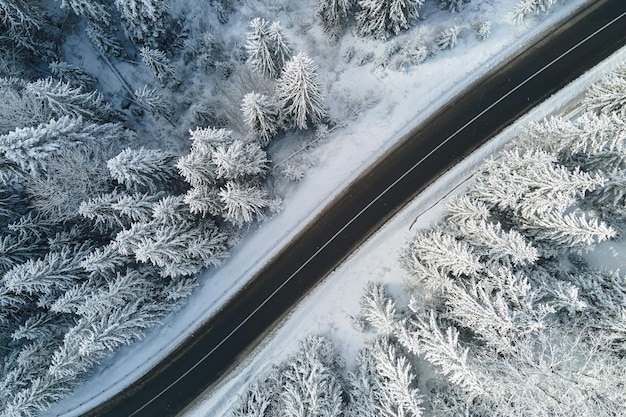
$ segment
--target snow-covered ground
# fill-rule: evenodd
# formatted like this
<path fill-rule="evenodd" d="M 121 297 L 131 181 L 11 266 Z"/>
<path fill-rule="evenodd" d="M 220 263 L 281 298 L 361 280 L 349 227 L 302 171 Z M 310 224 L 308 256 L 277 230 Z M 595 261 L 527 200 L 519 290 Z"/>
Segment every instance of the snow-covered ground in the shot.
<path fill-rule="evenodd" d="M 373 72 L 374 63 L 364 66 L 343 66 L 341 72 L 335 73 L 331 91 L 346 91 L 345 95 L 328 96 L 328 104 L 331 111 L 341 112 L 346 97 L 366 100 L 372 96 L 378 101 L 346 127 L 333 131 L 327 142 L 312 151 L 319 164 L 310 169 L 302 182 L 285 187 L 284 210 L 265 223 L 236 247 L 230 259 L 217 271 L 209 271 L 182 310 L 166 318 L 163 325 L 153 330 L 143 341 L 120 350 L 95 371 L 94 375 L 70 397 L 51 408 L 45 415 L 77 415 L 124 388 L 162 358 L 243 285 L 266 260 L 282 246 L 340 190 L 414 125 L 424 119 L 429 111 L 443 104 L 486 70 L 512 53 L 542 31 L 564 19 L 588 1 L 574 0 L 555 8 L 554 12 L 524 28 L 512 26 L 507 17 L 515 2 L 506 1 L 475 0 L 467 6 L 472 10 L 464 19 L 481 17 L 492 22 L 492 36 L 481 43 L 469 32 L 454 50 L 444 52 L 405 73 L 392 71 Z M 448 192 L 457 190 L 483 159 L 514 134 L 515 125 L 484 147 L 434 184 L 371 239 L 308 297 L 254 354 L 218 387 L 190 410 L 188 414 L 196 416 L 221 416 L 253 377 L 295 349 L 299 340 L 310 332 L 324 333 L 332 337 L 349 360 L 359 347 L 361 338 L 350 326 L 350 316 L 357 313 L 361 286 L 369 280 L 377 280 L 383 275 L 397 279 L 392 286 L 400 294 L 404 274 L 397 266 L 397 253 L 418 227 L 425 227 L 439 218 L 441 204 L 435 206 Z M 535 119 L 554 112 L 561 112 L 577 99 L 586 86 L 601 76 L 603 69 L 598 69 L 588 74 L 523 119 Z M 427 21 L 431 25 L 450 26 L 463 17 L 433 10 Z M 626 51 L 621 51 L 602 66 L 610 67 L 624 59 Z M 319 62 L 324 52 L 319 50 L 312 56 Z M 369 46 L 383 50 L 386 44 Z"/>

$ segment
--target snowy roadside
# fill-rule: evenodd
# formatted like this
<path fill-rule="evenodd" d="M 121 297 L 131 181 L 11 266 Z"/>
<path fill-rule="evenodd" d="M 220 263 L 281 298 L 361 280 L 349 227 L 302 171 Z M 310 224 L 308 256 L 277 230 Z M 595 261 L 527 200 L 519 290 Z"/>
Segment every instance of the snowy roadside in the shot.
<path fill-rule="evenodd" d="M 480 76 L 488 68 L 512 53 L 528 40 L 581 6 L 586 1 L 580 0 L 561 7 L 527 33 L 514 33 L 514 28 L 501 26 L 495 29 L 491 39 L 470 49 L 460 44 L 454 51 L 445 53 L 413 70 L 430 83 L 407 82 L 412 74 L 390 74 L 383 80 L 390 93 L 352 125 L 333 134 L 328 143 L 314 151 L 323 163 L 310 171 L 304 181 L 288 191 L 284 211 L 261 226 L 255 233 L 239 244 L 228 261 L 217 271 L 191 296 L 183 310 L 165 319 L 164 326 L 155 329 L 141 342 L 119 351 L 97 370 L 94 376 L 76 391 L 73 396 L 52 407 L 45 415 L 76 415 L 118 391 L 138 377 L 182 340 L 223 302 L 240 288 L 253 273 L 283 245 L 341 188 L 358 175 L 361 170 L 393 144 L 395 139 L 426 116 L 426 110 L 443 104 L 464 86 Z M 376 279 L 376 272 L 383 264 L 371 262 L 387 258 L 390 263 L 396 259 L 395 250 L 382 257 L 372 255 L 365 269 L 358 268 L 350 261 L 341 270 L 351 269 L 361 270 L 359 286 L 368 279 Z M 316 291 L 314 297 L 332 281 L 341 281 L 342 285 L 330 291 L 342 296 L 352 288 L 347 282 L 358 282 L 342 279 L 330 280 Z M 439 194 L 430 189 L 412 207 L 429 207 Z M 296 346 L 296 342 L 302 335 L 295 334 L 284 343 L 272 353 L 284 354 Z M 442 192 L 455 186 L 450 173 L 435 186 Z M 346 301 L 345 309 L 330 315 L 325 313 L 313 322 L 324 323 L 323 317 L 334 319 L 340 314 L 347 318 L 349 306 Z M 390 247 L 399 248 L 410 234 L 405 230 L 405 235 L 394 237 L 394 242 L 385 242 Z M 254 363 L 266 364 L 277 359 L 260 355 Z M 408 223 L 395 220 L 387 227 L 401 229 Z M 228 381 L 219 391 L 229 384 L 241 389 L 242 379 Z M 579 88 L 552 110 L 562 106 L 578 94 Z M 471 172 L 472 164 L 466 161 L 453 172 L 465 167 L 465 173 Z M 349 326 L 341 326 L 333 331 L 350 334 Z M 437 218 L 431 210 L 421 221 Z M 301 328 L 311 331 L 319 327 L 302 324 Z M 354 303 L 358 302 L 359 291 L 355 291 Z M 458 67 L 466 68 L 466 72 L 456 73 Z M 396 131 L 387 131 L 388 126 L 397 126 Z M 289 321 L 297 328 L 298 319 Z M 474 155 L 474 164 L 482 158 Z M 324 298 L 324 305 L 332 303 Z M 399 85 L 410 85 L 402 90 Z M 486 149 L 495 147 L 492 142 Z M 464 176 L 457 175 L 458 182 Z M 415 209 L 407 218 L 415 215 Z M 421 110 L 425 113 L 415 117 Z M 308 309 L 300 307 L 299 312 Z M 221 398 L 216 392 L 215 399 Z"/>
<path fill-rule="evenodd" d="M 266 338 L 266 342 L 252 353 L 246 362 L 241 364 L 217 387 L 207 392 L 186 410 L 184 416 L 197 417 L 224 415 L 233 405 L 249 383 L 298 349 L 300 341 L 310 334 L 318 334 L 330 337 L 347 361 L 354 359 L 359 349 L 363 347 L 363 333 L 351 326 L 351 318 L 359 313 L 362 290 L 367 281 L 384 281 L 396 298 L 402 300 L 407 274 L 398 263 L 399 253 L 418 230 L 427 228 L 439 221 L 449 199 L 465 190 L 465 185 L 480 164 L 487 158 L 510 141 L 524 125 L 531 121 L 538 120 L 550 115 L 574 115 L 580 98 L 587 87 L 599 79 L 606 73 L 626 60 L 626 47 L 615 54 L 521 118 L 517 122 L 444 175 L 422 193 L 355 252 L 302 302 L 298 306 L 281 325 Z M 596 249 L 593 257 L 606 259 L 608 253 L 612 259 L 612 268 L 626 268 L 626 259 L 623 255 L 618 259 L 615 253 L 615 247 L 623 250 L 619 242 L 607 242 Z"/>

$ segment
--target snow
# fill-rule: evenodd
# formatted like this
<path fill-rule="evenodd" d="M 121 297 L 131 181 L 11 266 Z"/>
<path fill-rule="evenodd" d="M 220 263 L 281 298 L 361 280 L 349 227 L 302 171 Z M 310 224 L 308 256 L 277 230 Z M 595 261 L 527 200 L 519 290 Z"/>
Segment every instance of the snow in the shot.
<path fill-rule="evenodd" d="M 512 26 L 508 20 L 513 1 L 472 0 L 467 13 L 453 14 L 437 10 L 429 2 L 420 13 L 430 27 L 467 23 L 472 19 L 489 19 L 492 25 L 490 38 L 479 43 L 471 32 L 460 38 L 456 49 L 443 52 L 406 72 L 375 70 L 375 62 L 362 66 L 344 64 L 339 54 L 352 45 L 358 50 L 375 50 L 378 57 L 389 44 L 363 40 L 348 35 L 330 49 L 317 27 L 309 27 L 297 41 L 294 33 L 306 27 L 313 10 L 295 1 L 279 7 L 277 2 L 270 2 L 275 8 L 264 11 L 283 22 L 288 36 L 298 49 L 306 51 L 320 67 L 321 80 L 327 91 L 329 114 L 349 116 L 356 111 L 358 118 L 332 132 L 327 141 L 312 151 L 319 164 L 308 171 L 302 182 L 282 187 L 285 198 L 283 210 L 241 241 L 220 269 L 207 272 L 183 309 L 169 316 L 142 341 L 115 353 L 70 397 L 54 406 L 42 416 L 72 416 L 80 414 L 119 391 L 149 369 L 196 328 L 251 277 L 258 268 L 284 245 L 330 200 L 347 184 L 413 126 L 426 118 L 429 111 L 444 104 L 464 87 L 539 33 L 585 4 L 586 0 L 574 0 L 559 6 L 544 19 L 538 19 L 524 28 Z M 513 137 L 518 125 L 554 113 L 563 113 L 577 100 L 586 86 L 599 78 L 605 69 L 613 67 L 626 58 L 626 50 L 622 50 L 595 70 L 587 74 L 534 110 L 434 183 L 370 239 L 307 297 L 251 356 L 213 390 L 207 393 L 186 412 L 190 416 L 222 416 L 253 378 L 296 349 L 300 340 L 312 332 L 331 336 L 350 364 L 362 342 L 362 334 L 350 326 L 350 317 L 358 313 L 361 289 L 368 280 L 390 279 L 390 289 L 396 295 L 401 296 L 405 274 L 397 264 L 398 253 L 418 228 L 427 227 L 438 220 L 444 200 L 459 192 L 478 164 Z M 232 25 L 231 30 L 245 33 L 250 16 L 263 15 L 258 11 L 259 2 L 248 2 L 238 25 Z M 191 0 L 179 0 L 174 7 L 198 16 L 211 12 Z M 598 254 L 626 251 L 614 245 L 597 250 Z M 346 103 L 363 103 L 363 109 L 348 108 Z"/>

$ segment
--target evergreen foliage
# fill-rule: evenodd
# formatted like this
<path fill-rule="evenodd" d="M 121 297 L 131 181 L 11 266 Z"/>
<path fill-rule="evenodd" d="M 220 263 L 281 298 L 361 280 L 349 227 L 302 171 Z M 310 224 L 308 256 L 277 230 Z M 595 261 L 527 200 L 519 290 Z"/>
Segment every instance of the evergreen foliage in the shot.
<path fill-rule="evenodd" d="M 114 0 L 114 4 L 121 16 L 124 24 L 124 27 L 130 39 L 139 46 L 147 46 L 154 45 L 162 36 L 165 32 L 169 17 L 169 9 L 167 0 Z"/>
<path fill-rule="evenodd" d="M 284 37 L 283 31 L 278 21 L 271 23 L 261 18 L 254 18 L 250 23 L 250 31 L 247 35 L 246 49 L 248 53 L 248 62 L 253 71 L 270 78 L 274 79 L 280 76 L 283 66 L 289 58 L 290 54 L 290 48 Z"/>
<path fill-rule="evenodd" d="M 358 34 L 365 37 L 370 36 L 384 40 L 391 35 L 397 35 L 404 30 L 408 29 L 410 24 L 419 17 L 418 9 L 422 6 L 425 0 L 359 0 L 358 3 L 361 9 L 356 15 L 357 24 L 356 29 Z"/>
<path fill-rule="evenodd" d="M 269 97 L 259 93 L 251 92 L 244 96 L 241 107 L 244 121 L 247 127 L 259 140 L 262 145 L 267 145 L 276 134 L 278 130 L 279 116 L 279 109 L 277 104 Z"/>
<path fill-rule="evenodd" d="M 353 0 L 318 0 L 318 3 L 316 11 L 318 16 L 321 20 L 325 30 L 332 36 L 336 36 L 344 25 L 350 11 L 353 6 Z"/>
<path fill-rule="evenodd" d="M 307 128 L 307 123 L 316 123 L 322 120 L 325 115 L 324 104 L 324 98 L 317 80 L 317 67 L 306 53 L 299 53 L 294 57 L 285 65 L 283 73 L 278 81 L 276 96 L 283 110 L 283 114 L 290 124 L 301 129 Z"/>
<path fill-rule="evenodd" d="M 174 155 L 167 151 L 155 149 L 147 149 L 142 147 L 138 149 L 127 148 L 114 157 L 107 161 L 107 167 L 112 178 L 130 190 L 146 191 L 155 192 L 163 188 L 169 183 L 175 179 L 177 173 L 175 164 L 176 158 Z"/>

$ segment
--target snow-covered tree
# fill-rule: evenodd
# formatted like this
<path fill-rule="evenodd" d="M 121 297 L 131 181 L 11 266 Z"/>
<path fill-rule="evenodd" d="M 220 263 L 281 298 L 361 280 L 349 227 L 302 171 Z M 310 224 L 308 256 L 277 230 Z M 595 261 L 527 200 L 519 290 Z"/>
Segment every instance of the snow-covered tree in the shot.
<path fill-rule="evenodd" d="M 531 217 L 535 214 L 540 215 L 554 211 L 563 212 L 570 207 L 584 194 L 605 183 L 605 179 L 597 173 L 592 174 L 584 172 L 578 169 L 570 170 L 563 166 L 556 163 L 557 158 L 555 154 L 538 150 L 525 151 L 517 149 L 504 152 L 499 160 L 492 160 L 483 165 L 483 169 L 476 183 L 470 190 L 470 196 L 480 200 L 492 207 L 496 207 L 500 210 L 512 210 L 523 218 Z"/>
<path fill-rule="evenodd" d="M 283 73 L 278 81 L 276 96 L 283 110 L 285 117 L 295 126 L 301 129 L 305 129 L 308 123 L 315 123 L 320 121 L 325 115 L 324 106 L 324 99 L 319 85 L 317 79 L 317 67 L 307 54 L 301 52 L 289 61 L 285 66 Z"/>
<path fill-rule="evenodd" d="M 177 164 L 178 171 L 185 181 L 192 185 L 194 188 L 210 186 L 215 184 L 217 180 L 216 175 L 216 168 L 211 157 L 210 153 L 206 154 L 192 150 L 189 154 L 178 159 Z"/>
<path fill-rule="evenodd" d="M 82 202 L 79 207 L 79 214 L 86 218 L 94 221 L 94 225 L 102 229 L 115 229 L 125 225 L 128 221 L 112 206 L 120 199 L 121 194 L 117 192 L 110 192 Z"/>
<path fill-rule="evenodd" d="M 227 220 L 235 224 L 248 223 L 261 216 L 263 212 L 270 204 L 268 193 L 263 189 L 250 185 L 246 185 L 234 182 L 228 182 L 223 189 L 220 190 L 219 195 L 220 199 L 224 206 L 225 211 L 224 216 Z"/>
<path fill-rule="evenodd" d="M 122 195 L 110 206 L 115 210 L 119 212 L 121 216 L 123 216 L 133 222 L 147 222 L 151 220 L 155 204 L 165 195 L 162 193 L 153 194 L 149 193 L 135 193 Z"/>
<path fill-rule="evenodd" d="M 24 0 L 4 0 L 0 2 L 0 23 L 3 28 L 3 33 L 0 37 L 4 44 L 13 45 L 35 51 L 37 47 L 37 42 L 33 39 L 35 32 L 43 27 L 46 21 L 43 13 L 38 4 Z"/>
<path fill-rule="evenodd" d="M 27 83 L 24 87 L 24 94 L 32 95 L 33 97 L 38 99 L 55 114 L 58 118 L 67 116 L 80 117 L 107 122 L 115 121 L 119 120 L 119 116 L 112 108 L 110 104 L 105 101 L 101 94 L 95 91 L 88 92 L 84 92 L 82 86 L 77 87 L 65 82 L 50 77 Z"/>
<path fill-rule="evenodd" d="M 287 417 L 340 417 L 343 411 L 342 390 L 341 383 L 333 368 L 336 364 L 336 353 L 330 341 L 324 338 L 312 336 L 306 339 L 301 343 L 301 348 L 295 355 L 288 359 L 287 363 L 281 374 L 282 385 L 279 399 L 280 415 Z"/>
<path fill-rule="evenodd" d="M 111 177 L 119 183 L 124 185 L 130 190 L 146 190 L 152 192 L 161 189 L 175 178 L 177 173 L 175 164 L 176 160 L 176 156 L 169 152 L 157 149 L 149 149 L 142 147 L 138 149 L 126 148 L 113 158 L 107 160 L 107 166 Z"/>
<path fill-rule="evenodd" d="M 124 23 L 124 27 L 130 39 L 137 44 L 142 46 L 153 45 L 164 34 L 168 24 L 169 12 L 168 1 L 164 0 L 114 0 L 114 4 L 120 13 Z"/>
<path fill-rule="evenodd" d="M 61 0 L 61 8 L 70 8 L 77 15 L 86 17 L 90 20 L 98 22 L 105 25 L 110 24 L 111 15 L 105 5 L 99 1 L 87 0 Z"/>
<path fill-rule="evenodd" d="M 458 26 L 454 26 L 449 28 L 441 30 L 434 38 L 434 42 L 438 50 L 452 49 L 457 45 L 459 37 L 461 33 L 461 28 Z"/>
<path fill-rule="evenodd" d="M 545 13 L 556 3 L 556 0 L 520 0 L 513 10 L 512 15 L 512 19 L 515 23 L 519 23 L 525 19 L 528 16 L 532 14 Z"/>
<path fill-rule="evenodd" d="M 223 178 L 229 180 L 244 179 L 252 176 L 264 174 L 267 170 L 269 161 L 266 153 L 257 142 L 244 142 L 240 140 L 236 140 L 227 145 L 217 145 L 212 155 L 213 162 L 216 167 L 216 173 L 218 178 Z"/>
<path fill-rule="evenodd" d="M 134 92 L 137 102 L 141 105 L 146 107 L 155 118 L 163 117 L 167 119 L 171 114 L 171 109 L 160 94 L 158 94 L 156 90 L 147 88 L 147 84 L 141 89 L 135 90 Z"/>
<path fill-rule="evenodd" d="M 399 327 L 398 337 L 399 341 L 406 349 L 415 354 L 423 354 L 425 359 L 441 369 L 441 373 L 447 377 L 450 382 L 461 387 L 469 393 L 475 395 L 483 393 L 484 391 L 481 375 L 476 373 L 468 363 L 469 348 L 464 348 L 459 345 L 459 332 L 455 327 L 449 326 L 446 331 L 442 332 L 436 320 L 435 315 L 432 311 L 427 319 L 415 315 L 410 326 L 406 326 L 406 320 L 403 326 Z"/>
<path fill-rule="evenodd" d="M 353 5 L 353 0 L 318 0 L 318 3 L 316 11 L 321 20 L 325 30 L 332 35 L 337 35 L 347 18 L 349 12 Z"/>
<path fill-rule="evenodd" d="M 379 398 L 381 415 L 397 415 L 417 417 L 422 416 L 423 410 L 422 404 L 423 400 L 418 388 L 415 387 L 416 381 L 416 377 L 412 366 L 405 355 L 398 351 L 397 346 L 391 342 L 389 338 L 385 337 L 381 337 L 376 340 L 372 347 L 371 352 L 373 356 L 376 370 L 382 381 Z"/>
<path fill-rule="evenodd" d="M 366 287 L 365 292 L 361 299 L 361 315 L 369 324 L 374 326 L 381 334 L 391 334 L 397 325 L 400 316 L 396 310 L 396 303 L 388 294 L 384 286 L 378 283 L 369 282 Z"/>
<path fill-rule="evenodd" d="M 575 212 L 564 215 L 553 212 L 545 213 L 540 216 L 534 216 L 528 223 L 521 226 L 528 234 L 538 241 L 543 243 L 547 246 L 556 249 L 566 249 L 582 251 L 587 250 L 601 242 L 615 237 L 617 232 L 614 228 L 601 221 L 596 218 L 592 218 Z"/>
<path fill-rule="evenodd" d="M 262 145 L 267 145 L 272 138 L 278 132 L 279 112 L 278 105 L 269 97 L 260 93 L 251 92 L 244 96 L 241 107 L 244 121 L 251 133 L 258 137 Z"/>
<path fill-rule="evenodd" d="M 187 205 L 191 213 L 203 216 L 221 216 L 225 208 L 219 189 L 201 185 L 190 189 L 184 196 L 184 201 Z"/>
<path fill-rule="evenodd" d="M 359 0 L 358 3 L 361 9 L 356 15 L 357 25 L 357 33 L 362 36 L 371 36 L 384 40 L 390 35 L 398 35 L 400 32 L 409 28 L 410 23 L 419 17 L 418 9 L 422 6 L 425 0 Z"/>
<path fill-rule="evenodd" d="M 23 170 L 30 173 L 38 173 L 45 169 L 47 159 L 51 157 L 66 154 L 69 148 L 87 143 L 117 139 L 117 135 L 124 134 L 120 124 L 110 123 L 100 125 L 87 122 L 80 117 L 77 118 L 66 116 L 57 120 L 52 119 L 47 123 L 34 127 L 19 128 L 0 136 L 0 152 L 5 158 L 19 166 Z"/>
<path fill-rule="evenodd" d="M 77 87 L 80 86 L 88 90 L 94 90 L 97 81 L 93 76 L 89 74 L 82 68 L 63 61 L 56 61 L 49 64 L 50 70 L 55 77 L 67 83 Z"/>
<path fill-rule="evenodd" d="M 460 12 L 463 8 L 465 4 L 466 3 L 470 1 L 468 0 L 439 0 L 440 6 L 440 8 L 450 10 L 448 11 L 455 12 Z"/>
<path fill-rule="evenodd" d="M 49 252 L 42 258 L 36 260 L 30 259 L 24 263 L 16 266 L 3 275 L 2 281 L 6 288 L 17 294 L 26 294 L 38 296 L 43 296 L 42 300 L 52 296 L 58 296 L 60 292 L 68 289 L 77 282 L 86 278 L 88 274 L 80 265 L 81 260 L 89 251 L 88 246 L 74 250 L 68 249 L 57 252 Z"/>
<path fill-rule="evenodd" d="M 90 142 L 62 149 L 60 154 L 48 157 L 45 161 L 45 170 L 29 177 L 26 183 L 26 190 L 30 197 L 30 206 L 51 219 L 63 222 L 79 216 L 78 210 L 81 203 L 109 191 L 111 184 L 106 165 L 106 160 L 111 157 L 112 150 L 110 143 L 88 141 Z"/>
<path fill-rule="evenodd" d="M 170 81 L 176 81 L 176 76 L 175 69 L 170 60 L 162 50 L 150 48 L 145 46 L 140 49 L 142 59 L 146 66 L 150 69 L 157 80 L 163 83 Z"/>
<path fill-rule="evenodd" d="M 604 76 L 602 80 L 591 85 L 588 89 L 585 96 L 584 103 L 589 110 L 599 113 L 610 114 L 614 112 L 623 117 L 626 115 L 626 65 L 622 65 Z"/>
<path fill-rule="evenodd" d="M 250 30 L 247 35 L 246 49 L 248 53 L 248 63 L 254 71 L 269 78 L 277 78 L 281 73 L 283 66 L 290 55 L 290 49 L 286 41 L 281 27 L 278 21 L 271 23 L 261 18 L 254 18 L 250 23 Z"/>
<path fill-rule="evenodd" d="M 484 21 L 482 22 L 476 22 L 471 25 L 472 28 L 475 32 L 476 38 L 479 40 L 484 40 L 488 38 L 490 36 L 491 32 L 491 22 L 489 21 Z"/>
<path fill-rule="evenodd" d="M 410 263 L 421 263 L 425 264 L 432 269 L 440 271 L 446 274 L 452 274 L 453 276 L 470 275 L 481 270 L 482 266 L 477 257 L 466 243 L 458 241 L 452 236 L 439 230 L 430 230 L 432 231 L 421 232 L 416 235 L 410 244 L 407 255 L 410 259 Z"/>

